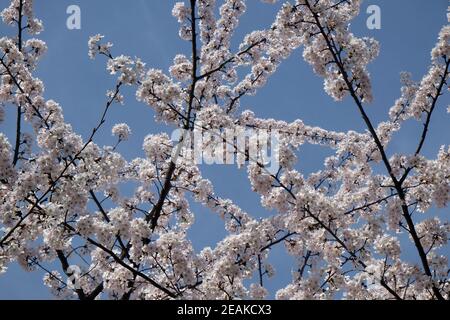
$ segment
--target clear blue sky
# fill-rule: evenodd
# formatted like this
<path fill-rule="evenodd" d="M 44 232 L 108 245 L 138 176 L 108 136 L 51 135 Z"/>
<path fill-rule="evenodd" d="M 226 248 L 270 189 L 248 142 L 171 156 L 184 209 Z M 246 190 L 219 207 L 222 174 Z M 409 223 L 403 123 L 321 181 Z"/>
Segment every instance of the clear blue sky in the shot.
<path fill-rule="evenodd" d="M 76 131 L 87 136 L 96 124 L 105 100 L 105 92 L 114 86 L 114 79 L 106 73 L 104 59 L 90 60 L 87 54 L 87 42 L 90 35 L 100 33 L 114 43 L 113 53 L 140 57 L 148 66 L 167 70 L 176 54 L 182 52 L 189 54 L 189 44 L 178 38 L 178 22 L 170 15 L 175 0 L 35 0 L 36 16 L 44 20 L 45 30 L 39 37 L 47 42 L 49 50 L 39 66 L 37 74 L 46 84 L 46 98 L 58 101 L 63 107 L 66 121 L 72 124 Z M 372 36 L 381 42 L 381 54 L 370 67 L 374 90 L 374 101 L 368 112 L 376 122 L 386 119 L 388 110 L 400 93 L 399 72 L 412 71 L 414 80 L 421 80 L 430 62 L 430 51 L 436 41 L 439 30 L 446 21 L 447 0 L 368 0 L 363 2 L 361 16 L 352 23 L 353 32 L 359 36 Z M 363 123 L 350 99 L 336 105 L 323 91 L 322 79 L 313 74 L 312 69 L 303 60 L 299 49 L 279 68 L 278 72 L 256 96 L 244 99 L 240 105 L 253 110 L 258 117 L 269 117 L 290 121 L 299 118 L 308 124 L 335 130 L 364 130 Z M 120 122 L 127 122 L 133 130 L 132 138 L 119 149 L 129 159 L 144 155 L 141 148 L 144 135 L 163 131 L 170 133 L 171 129 L 154 122 L 152 109 L 134 100 L 134 90 L 127 90 L 125 107 L 115 105 L 108 117 L 108 122 L 96 141 L 99 145 L 115 143 L 110 133 L 111 125 Z M 246 171 L 230 166 L 202 166 L 203 174 L 214 183 L 219 196 L 229 198 L 254 216 L 265 216 L 269 213 L 260 207 L 258 195 L 251 193 Z M 0 299 L 49 298 L 49 293 L 42 283 L 42 272 L 26 273 L 13 264 L 5 275 L 0 276 Z M 191 231 L 191 237 L 196 249 L 213 245 L 224 236 L 222 220 L 194 203 L 196 222 Z M 234 40 L 235 48 L 247 32 L 269 26 L 282 2 L 275 5 L 264 4 L 257 0 L 248 0 L 248 10 L 242 19 Z M 440 145 L 448 143 L 449 117 L 445 111 L 450 101 L 448 95 L 443 97 L 436 112 L 428 141 L 423 152 L 430 157 L 436 155 Z M 271 257 L 278 271 L 275 279 L 267 282 L 271 292 L 289 282 L 292 260 L 276 248 Z M 328 151 L 317 147 L 305 146 L 300 150 L 298 167 L 307 173 L 319 170 Z M 390 146 L 389 153 L 411 151 L 418 136 L 419 123 L 408 123 Z M 367 18 L 366 9 L 371 4 L 379 4 L 382 14 L 382 30 L 367 30 L 365 22 Z M 67 30 L 66 25 L 66 8 L 72 4 L 80 5 L 82 24 L 81 30 Z M 7 119 L 0 126 L 0 131 L 11 137 L 15 129 L 13 108 L 7 106 Z M 14 30 L 0 23 L 0 37 Z M 7 7 L 9 0 L 0 0 L 0 9 Z M 405 254 L 413 256 L 413 251 L 407 250 Z"/>

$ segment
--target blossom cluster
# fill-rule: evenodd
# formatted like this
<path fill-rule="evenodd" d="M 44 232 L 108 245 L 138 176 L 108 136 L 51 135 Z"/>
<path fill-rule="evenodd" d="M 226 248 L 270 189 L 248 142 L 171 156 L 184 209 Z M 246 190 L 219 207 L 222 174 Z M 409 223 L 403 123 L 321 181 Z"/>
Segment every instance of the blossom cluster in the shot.
<path fill-rule="evenodd" d="M 0 133 L 0 273 L 6 272 L 9 264 L 16 261 L 27 271 L 44 271 L 43 282 L 57 298 L 97 299 L 103 297 L 115 299 L 258 299 L 271 298 L 265 281 L 278 274 L 271 262 L 271 249 L 280 245 L 293 259 L 292 282 L 274 292 L 277 299 L 449 299 L 448 257 L 442 254 L 448 243 L 450 224 L 433 210 L 446 208 L 450 200 L 450 147 L 442 146 L 434 159 L 422 155 L 433 113 L 448 81 L 450 60 L 450 27 L 443 27 L 431 52 L 431 66 L 420 82 L 415 82 L 407 72 L 401 75 L 401 94 L 389 111 L 388 120 L 374 125 L 364 110 L 373 99 L 368 65 L 379 55 L 379 43 L 371 38 L 359 38 L 351 32 L 350 23 L 360 12 L 360 0 L 297 0 L 281 4 L 271 26 L 245 35 L 236 50 L 231 41 L 248 6 L 245 0 L 196 0 L 177 2 L 171 12 L 180 25 L 179 37 L 191 43 L 192 52 L 177 54 L 167 71 L 148 67 L 141 59 L 123 55 L 113 56 L 113 45 L 98 34 L 88 40 L 88 57 L 104 56 L 106 68 L 116 81 L 115 87 L 108 91 L 98 124 L 89 136 L 82 138 L 64 118 L 62 105 L 44 97 L 44 83 L 33 74 L 47 48 L 43 41 L 31 37 L 42 31 L 42 23 L 34 17 L 31 0 L 13 0 L 2 13 L 3 22 L 16 28 L 26 18 L 28 32 L 20 44 L 16 38 L 0 37 L 0 122 L 4 116 L 3 105 L 13 105 L 31 132 L 19 128 L 16 138 Z M 119 153 L 119 144 L 130 140 L 131 128 L 125 123 L 114 124 L 111 129 L 116 145 L 101 146 L 95 142 L 101 127 L 109 125 L 108 112 L 116 102 L 124 104 L 123 85 L 135 91 L 136 99 L 154 110 L 156 120 L 186 131 L 215 130 L 219 142 L 224 142 L 245 161 L 250 186 L 271 214 L 262 218 L 255 212 L 246 212 L 231 200 L 218 195 L 212 182 L 203 176 L 199 166 L 186 156 L 189 147 L 184 136 L 172 141 L 167 133 L 149 134 L 142 141 L 142 156 L 129 161 Z M 253 110 L 240 110 L 242 97 L 257 94 L 284 61 L 301 47 L 304 59 L 324 81 L 324 91 L 337 101 L 350 97 L 365 120 L 368 130 L 339 132 L 306 124 L 300 119 L 291 122 L 258 118 Z M 262 161 L 250 161 L 247 150 L 241 150 L 234 139 L 227 140 L 227 130 L 249 128 L 279 133 L 280 140 L 269 151 L 279 153 L 279 166 L 274 173 Z M 197 216 L 197 204 L 223 219 L 225 235 L 216 245 L 195 250 L 189 232 Z M 413 153 L 389 154 L 387 148 L 404 122 L 413 118 L 423 123 L 417 149 Z M 321 170 L 307 174 L 297 169 L 305 144 L 319 145 L 330 150 Z M 412 249 L 418 252 L 418 259 L 411 261 L 403 258 Z M 248 143 L 262 153 L 262 145 L 250 138 Z M 263 0 L 268 4 L 276 4 L 277 0 Z"/>

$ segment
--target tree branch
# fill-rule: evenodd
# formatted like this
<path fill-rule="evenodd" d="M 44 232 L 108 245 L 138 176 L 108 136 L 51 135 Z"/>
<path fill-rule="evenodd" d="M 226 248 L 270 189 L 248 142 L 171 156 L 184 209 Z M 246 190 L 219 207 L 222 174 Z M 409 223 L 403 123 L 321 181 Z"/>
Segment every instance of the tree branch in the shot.
<path fill-rule="evenodd" d="M 409 213 L 408 206 L 406 205 L 405 194 L 401 184 L 394 174 L 392 168 L 382 144 L 368 116 L 363 107 L 360 99 L 359 99 L 340 58 L 340 52 L 336 52 L 332 43 L 329 37 L 329 33 L 325 32 L 324 28 L 321 24 L 318 15 L 311 7 L 309 0 L 305 0 L 305 3 L 315 20 L 316 24 L 320 31 L 327 45 L 328 49 L 333 56 L 334 62 L 337 66 L 356 105 L 380 153 L 386 169 L 394 184 L 395 188 L 402 203 L 402 214 L 407 223 L 412 238 L 417 250 L 426 275 L 432 279 L 432 275 L 426 255 L 422 245 L 415 229 L 415 226 Z M 438 288 L 432 283 L 432 290 L 437 299 L 444 300 L 444 299 Z"/>

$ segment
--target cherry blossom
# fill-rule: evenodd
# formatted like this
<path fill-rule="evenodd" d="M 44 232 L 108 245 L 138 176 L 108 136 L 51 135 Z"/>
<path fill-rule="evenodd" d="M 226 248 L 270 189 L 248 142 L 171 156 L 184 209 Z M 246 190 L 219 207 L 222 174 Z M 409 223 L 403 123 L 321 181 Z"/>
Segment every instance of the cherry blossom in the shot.
<path fill-rule="evenodd" d="M 4 120 L 6 104 L 17 109 L 18 128 L 15 136 L 0 135 L 0 275 L 15 261 L 27 272 L 44 272 L 43 283 L 59 299 L 265 299 L 274 296 L 278 299 L 450 299 L 447 250 L 450 226 L 444 213 L 450 200 L 450 146 L 444 145 L 434 157 L 425 157 L 423 151 L 435 111 L 440 105 L 448 81 L 450 60 L 450 26 L 443 26 L 431 51 L 430 66 L 420 81 L 414 81 L 415 74 L 402 73 L 400 94 L 383 121 L 375 123 L 367 112 L 373 97 L 369 66 L 379 54 L 380 46 L 375 39 L 357 36 L 351 32 L 351 22 L 360 12 L 361 0 L 320 0 L 262 1 L 280 7 L 270 26 L 246 34 L 236 46 L 231 43 L 249 2 L 244 0 L 188 0 L 175 3 L 172 14 L 179 23 L 179 36 L 190 43 L 190 51 L 177 54 L 168 70 L 162 70 L 124 54 L 114 55 L 112 43 L 99 34 L 92 36 L 87 43 L 89 57 L 106 60 L 105 67 L 116 84 L 107 91 L 97 124 L 86 138 L 78 134 L 64 118 L 63 106 L 45 96 L 44 83 L 34 75 L 48 46 L 36 37 L 43 29 L 42 22 L 34 16 L 32 0 L 12 0 L 1 14 L 4 23 L 17 31 L 17 37 L 0 37 L 0 122 Z M 323 81 L 323 90 L 337 103 L 345 99 L 354 104 L 354 111 L 361 115 L 366 130 L 339 132 L 310 125 L 299 119 L 292 122 L 259 118 L 255 110 L 244 110 L 240 102 L 245 96 L 258 94 L 281 64 L 294 53 L 300 55 Z M 215 184 L 202 175 L 199 165 L 188 156 L 190 149 L 188 135 L 197 130 L 215 134 L 201 143 L 202 148 L 226 145 L 239 158 L 235 167 L 246 167 L 250 187 L 271 214 L 262 218 L 255 212 L 246 212 L 234 202 L 217 194 Z M 124 87 L 134 91 L 137 101 L 155 110 L 155 120 L 185 133 L 172 140 L 168 132 L 149 134 L 142 141 L 141 157 L 126 159 L 120 152 L 119 142 L 125 145 L 133 130 L 125 123 L 111 124 L 108 118 L 110 109 L 126 102 L 122 92 Z M 225 236 L 214 245 L 196 250 L 188 233 L 199 214 L 194 201 L 222 219 Z M 278 143 L 268 149 L 279 156 L 277 170 L 271 172 L 258 157 L 252 158 L 252 147 L 258 155 L 264 151 L 259 139 L 249 138 L 248 147 L 240 148 L 239 143 L 226 134 L 249 129 L 279 135 Z M 270 293 L 266 281 L 280 272 L 272 265 L 272 249 L 277 245 L 293 258 L 291 283 Z M 406 121 L 418 121 L 421 125 L 416 148 L 410 153 L 392 153 L 389 146 Z M 308 174 L 298 170 L 302 145 L 319 145 L 330 150 L 321 170 Z M 102 127 L 110 127 L 117 144 L 102 146 L 97 143 Z M 406 251 L 415 253 L 415 259 L 404 259 Z"/>
<path fill-rule="evenodd" d="M 112 134 L 115 136 L 116 136 L 122 141 L 128 140 L 130 133 L 131 135 L 131 130 L 128 125 L 124 123 L 120 123 L 113 126 L 112 130 Z"/>

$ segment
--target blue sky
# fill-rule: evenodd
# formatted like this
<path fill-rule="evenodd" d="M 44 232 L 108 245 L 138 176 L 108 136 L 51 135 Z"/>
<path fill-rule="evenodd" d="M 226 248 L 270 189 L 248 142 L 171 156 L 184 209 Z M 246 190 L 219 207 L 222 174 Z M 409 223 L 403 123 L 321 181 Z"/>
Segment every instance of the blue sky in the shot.
<path fill-rule="evenodd" d="M 100 33 L 114 43 L 113 53 L 140 57 L 148 66 L 167 70 L 176 54 L 182 52 L 189 54 L 189 43 L 178 38 L 178 22 L 170 15 L 175 0 L 35 0 L 35 15 L 44 21 L 45 31 L 38 37 L 46 41 L 49 51 L 40 63 L 36 75 L 45 82 L 47 99 L 54 99 L 63 106 L 66 121 L 72 124 L 76 131 L 86 137 L 96 124 L 105 101 L 105 91 L 114 87 L 114 78 L 107 74 L 104 59 L 90 60 L 87 54 L 87 42 L 90 35 Z M 375 123 L 386 119 L 388 111 L 400 94 L 399 72 L 411 71 L 415 80 L 420 80 L 425 73 L 430 62 L 430 51 L 436 41 L 439 30 L 446 21 L 447 0 L 368 0 L 363 2 L 361 14 L 351 25 L 355 35 L 375 37 L 381 44 L 381 55 L 370 66 L 375 100 L 367 109 Z M 323 92 L 323 82 L 301 58 L 302 51 L 298 50 L 280 66 L 279 70 L 256 96 L 242 99 L 241 108 L 252 109 L 258 116 L 292 121 L 299 118 L 308 124 L 341 131 L 352 130 L 364 130 L 364 125 L 354 105 L 349 99 L 337 104 Z M 146 134 L 164 131 L 170 133 L 172 129 L 155 122 L 151 108 L 136 101 L 133 90 L 127 89 L 125 106 L 115 105 L 109 114 L 106 125 L 98 136 L 96 142 L 101 145 L 115 143 L 110 133 L 111 125 L 120 122 L 127 122 L 133 130 L 132 138 L 118 149 L 128 159 L 143 155 L 142 142 Z M 265 216 L 269 213 L 260 207 L 258 195 L 251 193 L 246 171 L 232 166 L 202 166 L 203 174 L 214 183 L 218 196 L 231 199 L 245 210 L 255 216 Z M 42 283 L 42 273 L 26 273 L 13 264 L 8 272 L 0 277 L 0 299 L 29 299 L 50 298 L 49 293 Z M 196 249 L 213 245 L 224 236 L 222 221 L 203 207 L 193 204 L 197 219 L 191 231 L 191 237 Z M 256 0 L 248 0 L 248 11 L 243 17 L 233 41 L 235 49 L 247 32 L 269 26 L 282 2 L 276 5 L 268 5 Z M 448 144 L 449 118 L 445 111 L 450 101 L 448 95 L 444 95 L 434 116 L 429 138 L 424 148 L 424 155 L 434 157 L 442 144 Z M 401 133 L 397 135 L 388 150 L 389 154 L 410 151 L 416 145 L 420 124 L 412 122 L 406 124 Z M 319 170 L 328 151 L 319 147 L 305 146 L 300 149 L 298 167 L 307 173 Z M 276 278 L 267 283 L 271 292 L 289 282 L 292 261 L 276 248 L 271 259 L 279 272 Z M 380 30 L 367 30 L 365 9 L 372 4 L 380 5 L 383 25 Z M 81 7 L 82 30 L 67 30 L 66 25 L 66 8 L 73 3 Z M 6 121 L 0 125 L 0 131 L 13 138 L 14 129 L 14 109 L 8 106 Z M 15 30 L 0 23 L 0 37 Z M 7 7 L 9 0 L 0 0 L 0 9 Z"/>

